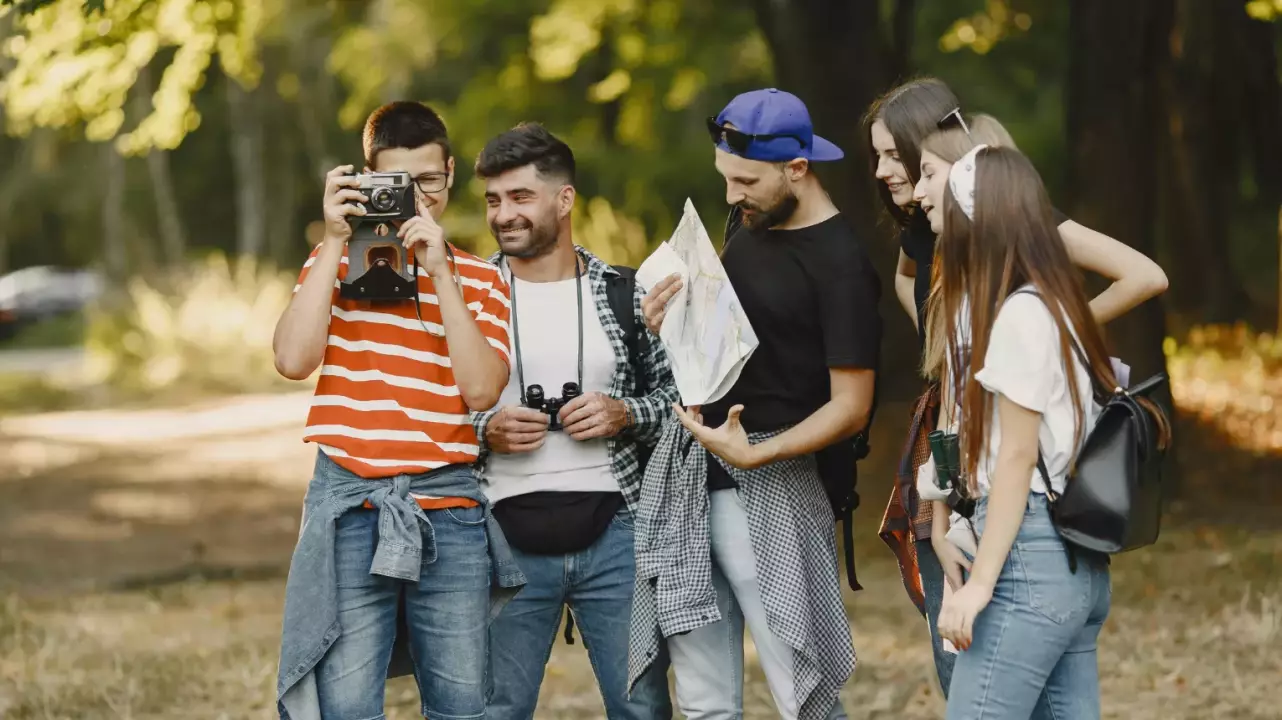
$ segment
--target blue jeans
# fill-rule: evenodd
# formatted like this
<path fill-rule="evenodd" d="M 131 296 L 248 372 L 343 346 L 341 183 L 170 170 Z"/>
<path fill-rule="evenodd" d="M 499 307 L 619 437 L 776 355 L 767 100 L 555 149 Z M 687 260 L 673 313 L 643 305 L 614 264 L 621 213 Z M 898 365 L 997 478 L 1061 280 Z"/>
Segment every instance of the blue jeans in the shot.
<path fill-rule="evenodd" d="M 940 562 L 929 539 L 916 541 L 916 553 L 925 601 L 925 606 L 932 646 L 934 661 L 938 679 L 945 699 L 947 699 L 957 654 L 945 652 L 937 626 L 939 615 L 942 605 L 946 579 Z"/>
<path fill-rule="evenodd" d="M 498 720 L 527 720 L 533 717 L 545 668 L 558 633 L 565 605 L 570 607 L 592 665 L 609 720 L 669 720 L 672 716 L 667 680 L 668 660 L 661 656 L 638 681 L 630 698 L 627 689 L 630 617 L 635 578 L 633 513 L 625 507 L 618 512 L 604 533 L 591 546 L 579 552 L 557 555 L 532 555 L 513 549 L 518 564 L 528 580 L 525 588 L 505 606 L 491 627 L 490 650 L 493 693 L 485 717 Z"/>
<path fill-rule="evenodd" d="M 991 602 L 975 619 L 972 647 L 958 655 L 947 710 L 948 720 L 1061 720 L 1088 720 L 1101 717 L 1096 639 L 1110 610 L 1111 592 L 1107 558 L 1077 550 L 1077 573 L 1071 573 L 1065 548 L 1051 520 L 1044 496 L 1032 492 L 1017 537 L 1000 574 Z M 982 533 L 988 503 L 981 501 L 976 510 L 976 529 Z"/>
<path fill-rule="evenodd" d="M 667 643 L 675 673 L 678 705 L 688 720 L 740 720 L 743 716 L 744 623 L 752 633 L 759 660 L 779 716 L 787 720 L 795 720 L 799 713 L 794 684 L 793 649 L 770 630 L 756 572 L 756 560 L 749 535 L 748 516 L 736 489 L 711 492 L 709 526 L 713 555 L 712 582 L 721 619 L 686 633 L 669 637 Z M 843 720 L 847 717 L 838 698 L 827 716 L 830 720 Z"/>
<path fill-rule="evenodd" d="M 384 690 L 397 627 L 398 605 L 403 595 L 409 639 L 424 717 L 434 720 L 484 718 L 487 621 L 489 611 L 491 560 L 488 552 L 485 508 L 477 507 L 426 511 L 435 533 L 436 558 L 424 556 L 419 582 L 410 583 L 370 573 L 378 531 L 379 511 L 360 508 L 346 512 L 337 520 L 335 544 L 340 636 L 316 667 L 321 717 L 342 720 L 379 720 L 384 717 Z"/>

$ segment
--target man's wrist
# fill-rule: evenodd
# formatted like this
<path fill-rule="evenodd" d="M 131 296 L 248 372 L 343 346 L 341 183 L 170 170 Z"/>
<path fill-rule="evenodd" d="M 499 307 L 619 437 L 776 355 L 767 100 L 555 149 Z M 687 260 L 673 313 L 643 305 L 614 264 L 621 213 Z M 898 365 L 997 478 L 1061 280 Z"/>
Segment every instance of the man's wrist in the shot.
<path fill-rule="evenodd" d="M 629 399 L 620 399 L 616 401 L 622 409 L 623 417 L 623 422 L 621 427 L 621 431 L 635 427 L 636 423 L 636 415 L 632 403 L 629 402 Z"/>
<path fill-rule="evenodd" d="M 776 440 L 778 435 L 767 440 L 754 444 L 750 442 L 749 469 L 753 469 L 758 468 L 776 461 L 780 453 Z"/>

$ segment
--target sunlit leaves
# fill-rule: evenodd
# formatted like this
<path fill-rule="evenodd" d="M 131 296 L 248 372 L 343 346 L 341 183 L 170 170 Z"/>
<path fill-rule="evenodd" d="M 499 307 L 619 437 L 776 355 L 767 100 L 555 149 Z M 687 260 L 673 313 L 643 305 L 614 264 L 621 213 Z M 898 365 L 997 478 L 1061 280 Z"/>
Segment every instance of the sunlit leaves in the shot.
<path fill-rule="evenodd" d="M 624 94 L 631 87 L 631 75 L 626 69 L 618 68 L 603 80 L 593 85 L 588 92 L 588 99 L 595 103 L 612 102 Z"/>
<path fill-rule="evenodd" d="M 191 101 L 192 95 L 201 85 L 215 52 L 226 73 L 247 85 L 256 84 L 260 70 L 256 58 L 257 40 L 263 26 L 265 2 L 234 2 L 230 0 L 116 0 L 106 3 L 101 14 L 86 15 L 83 0 L 55 0 L 18 21 L 19 32 L 4 45 L 3 52 L 16 63 L 0 91 L 6 110 L 6 127 L 11 133 L 25 134 L 35 127 L 63 127 L 83 123 L 87 139 L 99 141 L 115 138 L 120 151 L 127 154 L 143 153 L 152 147 L 172 150 L 199 124 L 200 118 Z M 141 69 L 167 47 L 175 50 L 151 99 L 151 112 L 130 131 L 121 134 L 126 118 L 123 108 Z"/>
<path fill-rule="evenodd" d="M 1265 21 L 1273 21 L 1282 15 L 1282 0 L 1251 0 L 1245 4 L 1245 10 L 1249 16 L 1255 19 Z"/>
<path fill-rule="evenodd" d="M 679 70 L 675 73 L 664 100 L 664 107 L 670 111 L 677 111 L 685 109 L 699 92 L 703 90 L 707 79 L 705 73 L 697 68 L 687 67 Z"/>
<path fill-rule="evenodd" d="M 602 26 L 611 16 L 628 14 L 634 10 L 634 0 L 556 0 L 547 14 L 535 17 L 530 24 L 530 55 L 533 60 L 537 76 L 543 80 L 552 81 L 564 79 L 573 75 L 583 57 L 597 48 L 601 41 Z"/>
<path fill-rule="evenodd" d="M 939 45 L 944 52 L 953 52 L 963 49 L 969 49 L 977 54 L 983 55 L 990 51 L 999 41 L 1014 33 L 1028 31 L 1032 24 L 1032 17 L 1026 13 L 1012 11 L 1009 0 L 988 0 L 985 11 L 957 20 L 947 32 L 940 38 Z"/>
<path fill-rule="evenodd" d="M 414 74 L 430 68 L 436 57 L 438 40 L 449 30 L 443 22 L 444 15 L 432 12 L 438 5 L 420 0 L 371 0 L 363 22 L 346 30 L 336 42 L 329 59 L 329 69 L 342 80 L 348 91 L 347 99 L 339 113 L 339 123 L 346 128 L 359 127 L 369 112 L 388 99 L 401 97 L 412 84 Z"/>

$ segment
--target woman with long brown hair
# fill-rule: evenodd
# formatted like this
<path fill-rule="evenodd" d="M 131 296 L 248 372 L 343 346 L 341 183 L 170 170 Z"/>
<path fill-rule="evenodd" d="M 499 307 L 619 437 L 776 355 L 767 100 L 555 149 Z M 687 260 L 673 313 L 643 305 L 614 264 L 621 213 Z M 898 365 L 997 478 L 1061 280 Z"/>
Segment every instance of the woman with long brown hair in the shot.
<path fill-rule="evenodd" d="M 1000 123 L 988 116 L 963 117 L 957 97 L 941 79 L 926 77 L 900 84 L 874 103 L 865 117 L 874 173 L 884 205 L 898 227 L 900 251 L 895 277 L 896 295 L 918 329 L 920 343 L 925 350 L 927 300 L 938 232 L 915 198 L 914 189 L 920 179 L 920 163 L 930 138 L 944 130 L 947 136 L 957 133 L 955 154 L 932 158 L 943 168 L 978 143 L 1014 148 L 1013 140 Z M 879 534 L 897 555 L 908 593 L 928 620 L 939 681 L 947 697 L 955 655 L 946 650 L 938 635 L 936 623 L 945 588 L 945 573 L 932 541 L 932 503 L 920 501 L 915 488 L 915 476 L 928 455 L 926 436 L 936 425 L 939 398 L 938 385 L 932 382 L 917 403 L 895 485 Z M 1165 290 L 1167 277 L 1154 262 L 1118 241 L 1080 225 L 1056 210 L 1053 220 L 1075 265 L 1111 280 L 1112 284 L 1090 303 L 1096 320 L 1105 323 Z"/>
<path fill-rule="evenodd" d="M 934 206 L 944 220 L 937 251 L 936 287 L 930 302 L 929 344 L 942 343 L 940 380 L 955 399 L 965 484 L 977 502 L 972 519 L 979 546 L 963 585 L 944 601 L 939 620 L 939 634 L 960 648 L 951 684 L 947 718 L 1098 718 L 1100 713 L 1096 641 L 1111 604 L 1108 558 L 1077 550 L 1075 571 L 1050 517 L 1046 483 L 1061 494 L 1076 457 L 1099 412 L 1091 388 L 1117 386 L 1104 342 L 1077 272 L 1053 220 L 1053 212 L 1042 183 L 1031 163 L 1015 149 L 978 145 L 949 168 L 942 196 Z M 934 532 L 940 536 L 947 531 L 947 507 L 937 501 Z M 1045 477 L 1037 471 L 1039 453 L 1045 464 Z"/>

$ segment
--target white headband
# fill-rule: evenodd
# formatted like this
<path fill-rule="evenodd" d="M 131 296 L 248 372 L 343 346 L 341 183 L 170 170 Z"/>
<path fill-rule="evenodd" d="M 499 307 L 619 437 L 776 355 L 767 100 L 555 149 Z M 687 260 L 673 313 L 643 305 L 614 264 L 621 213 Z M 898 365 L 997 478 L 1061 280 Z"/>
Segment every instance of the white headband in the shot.
<path fill-rule="evenodd" d="M 951 166 L 948 180 L 950 189 L 956 201 L 963 212 L 969 220 L 974 221 L 977 156 L 980 151 L 989 147 L 985 144 L 978 144 Z"/>

